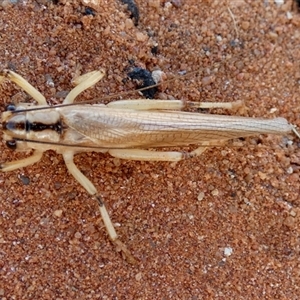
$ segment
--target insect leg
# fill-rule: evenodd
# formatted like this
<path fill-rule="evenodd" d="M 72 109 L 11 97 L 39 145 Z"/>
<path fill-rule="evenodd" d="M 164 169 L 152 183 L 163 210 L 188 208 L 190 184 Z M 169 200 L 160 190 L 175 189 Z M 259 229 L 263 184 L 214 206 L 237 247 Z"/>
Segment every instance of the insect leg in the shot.
<path fill-rule="evenodd" d="M 207 109 L 214 108 L 221 108 L 235 110 L 243 109 L 245 104 L 241 101 L 229 102 L 225 103 L 217 102 L 193 102 L 181 100 L 163 100 L 157 99 L 153 100 L 143 99 L 131 99 L 129 100 L 120 100 L 111 102 L 107 104 L 107 107 L 114 108 L 124 109 L 145 110 L 181 110 L 186 107 L 199 108 Z"/>
<path fill-rule="evenodd" d="M 292 126 L 292 130 L 295 135 L 300 139 L 300 133 L 296 128 L 295 126 Z"/>
<path fill-rule="evenodd" d="M 104 223 L 109 236 L 111 240 L 124 254 L 128 262 L 134 264 L 136 261 L 130 252 L 127 248 L 125 244 L 120 241 L 113 225 L 110 217 L 101 196 L 100 196 L 92 182 L 84 175 L 82 173 L 73 162 L 74 152 L 69 151 L 62 154 L 66 165 L 68 170 L 73 176 L 86 190 L 89 194 L 96 198 L 98 203 L 101 216 Z"/>
<path fill-rule="evenodd" d="M 111 156 L 119 158 L 129 160 L 150 161 L 179 161 L 185 158 L 185 154 L 180 152 L 172 151 L 165 152 L 163 151 L 153 151 L 138 149 L 112 149 L 108 151 Z"/>
<path fill-rule="evenodd" d="M 189 153 L 180 152 L 174 151 L 152 151 L 140 149 L 112 149 L 107 152 L 114 157 L 127 160 L 150 161 L 165 161 L 176 162 L 191 157 L 200 156 L 210 145 L 208 141 L 201 146 Z M 221 139 L 219 143 L 222 143 Z"/>
<path fill-rule="evenodd" d="M 31 97 L 37 101 L 39 105 L 47 105 L 47 103 L 45 97 L 35 88 L 21 76 L 14 72 L 6 69 L 7 70 L 3 70 L 2 74 L 0 76 L 7 78 L 18 85 L 20 87 L 28 93 Z"/>
<path fill-rule="evenodd" d="M 202 142 L 200 146 L 194 150 L 189 153 L 188 156 L 191 157 L 200 156 L 206 149 L 217 145 L 215 144 L 218 143 L 218 146 L 225 144 L 229 141 L 225 140 L 219 139 L 221 140 L 210 142 L 211 141 Z"/>
<path fill-rule="evenodd" d="M 65 99 L 64 98 L 63 104 L 69 104 L 73 103 L 76 97 L 82 92 L 88 88 L 95 84 L 103 78 L 105 74 L 105 70 L 102 70 L 98 71 L 93 71 L 83 75 L 75 79 L 74 82 L 77 86 L 71 90 Z"/>
<path fill-rule="evenodd" d="M 187 101 L 186 103 L 186 107 L 198 108 L 205 109 L 221 108 L 235 111 L 239 111 L 243 112 L 246 108 L 244 102 L 240 100 L 236 100 L 238 101 L 228 102 L 195 102 Z"/>
<path fill-rule="evenodd" d="M 26 158 L 14 161 L 3 163 L 0 166 L 0 170 L 4 172 L 10 171 L 21 168 L 21 167 L 25 167 L 29 165 L 33 164 L 37 162 L 42 158 L 43 152 L 44 151 L 41 151 L 35 150 L 32 155 Z"/>
<path fill-rule="evenodd" d="M 143 99 L 131 99 L 129 100 L 120 100 L 111 102 L 106 105 L 107 107 L 112 108 L 124 109 L 145 110 L 179 110 L 183 109 L 185 105 L 183 100 L 161 100 L 157 99 L 153 100 Z"/>

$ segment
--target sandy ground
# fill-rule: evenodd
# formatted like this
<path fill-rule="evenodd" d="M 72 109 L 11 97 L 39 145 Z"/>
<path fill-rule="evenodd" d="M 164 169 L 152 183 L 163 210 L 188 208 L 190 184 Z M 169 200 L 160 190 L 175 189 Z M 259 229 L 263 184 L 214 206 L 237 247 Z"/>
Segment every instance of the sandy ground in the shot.
<path fill-rule="evenodd" d="M 60 156 L 50 151 L 45 153 L 41 162 L 13 172 L 0 174 L 0 267 L 0 299 L 297 299 L 300 293 L 300 216 L 299 201 L 300 179 L 300 156 L 299 139 L 289 136 L 258 136 L 241 141 L 239 147 L 227 146 L 211 148 L 200 157 L 183 161 L 175 165 L 168 163 L 120 161 L 104 154 L 84 153 L 76 157 L 76 164 L 92 180 L 103 196 L 119 234 L 138 261 L 136 265 L 128 264 L 109 241 L 95 202 L 68 173 Z M 222 1 L 196 0 L 162 1 L 158 0 L 136 1 L 140 11 L 140 20 L 136 26 L 121 1 L 64 1 L 24 1 L 12 6 L 7 5 L 7 1 L 0 1 L 3 8 L 0 12 L 0 69 L 11 68 L 23 76 L 44 94 L 51 104 L 58 104 L 72 87 L 71 80 L 80 74 L 101 68 L 106 69 L 107 76 L 94 87 L 86 91 L 79 97 L 81 101 L 96 98 L 103 103 L 110 101 L 106 96 L 134 89 L 134 83 L 125 80 L 128 67 L 132 64 L 152 70 L 157 69 L 164 71 L 168 79 L 181 73 L 199 70 L 198 75 L 194 74 L 163 85 L 160 89 L 162 97 L 198 101 L 227 101 L 244 100 L 248 108 L 244 116 L 272 118 L 280 115 L 300 127 L 299 109 L 300 59 L 300 14 L 289 0 L 280 6 L 271 1 L 232 0 Z M 1 89 L 1 105 L 29 98 L 13 84 L 4 83 Z M 1 161 L 9 161 L 21 156 L 8 150 L 3 142 L 1 149 Z M 226 114 L 231 112 L 218 110 L 214 112 Z M 86 11 L 86 5 L 95 9 Z"/>

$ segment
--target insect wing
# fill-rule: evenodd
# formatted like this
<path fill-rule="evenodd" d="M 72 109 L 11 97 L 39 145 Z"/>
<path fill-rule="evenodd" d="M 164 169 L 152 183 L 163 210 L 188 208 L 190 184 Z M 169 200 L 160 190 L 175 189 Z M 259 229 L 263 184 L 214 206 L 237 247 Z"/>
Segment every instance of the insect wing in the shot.
<path fill-rule="evenodd" d="M 183 146 L 193 144 L 199 144 L 211 141 L 226 140 L 263 133 L 283 134 L 291 131 L 291 127 L 284 118 L 270 119 L 272 120 L 229 116 L 225 116 L 175 111 L 141 111 L 92 106 L 82 106 L 78 105 L 70 110 L 62 107 L 62 113 L 65 124 L 83 135 L 93 140 L 99 147 L 108 148 L 131 148 L 135 147 L 139 148 L 154 147 Z"/>

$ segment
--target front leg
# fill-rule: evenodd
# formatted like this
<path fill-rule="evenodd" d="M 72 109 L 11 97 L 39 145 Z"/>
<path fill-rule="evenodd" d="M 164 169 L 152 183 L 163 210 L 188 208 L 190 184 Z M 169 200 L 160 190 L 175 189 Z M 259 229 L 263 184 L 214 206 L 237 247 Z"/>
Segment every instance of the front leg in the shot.
<path fill-rule="evenodd" d="M 99 70 L 101 71 L 93 71 L 83 75 L 79 77 L 74 80 L 76 87 L 71 90 L 65 99 L 64 98 L 63 104 L 69 104 L 73 103 L 76 97 L 82 92 L 98 82 L 99 81 L 105 76 L 105 71 L 103 70 Z"/>
<path fill-rule="evenodd" d="M 0 170 L 4 172 L 6 172 L 14 170 L 31 165 L 41 160 L 43 153 L 43 151 L 41 151 L 35 150 L 32 155 L 23 159 L 18 160 L 4 163 L 3 162 L 0 166 Z"/>
<path fill-rule="evenodd" d="M 10 70 L 3 70 L 2 75 L 0 75 L 0 77 L 7 78 L 11 81 L 15 83 L 24 90 L 34 99 L 38 102 L 39 105 L 48 105 L 44 96 L 35 88 L 27 81 L 21 76 L 14 72 Z"/>

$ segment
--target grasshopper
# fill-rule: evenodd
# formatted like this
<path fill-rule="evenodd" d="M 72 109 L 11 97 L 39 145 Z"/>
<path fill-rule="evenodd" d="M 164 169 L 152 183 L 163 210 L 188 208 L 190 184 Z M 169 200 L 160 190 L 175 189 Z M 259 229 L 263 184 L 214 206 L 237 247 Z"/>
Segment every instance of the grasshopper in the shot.
<path fill-rule="evenodd" d="M 217 142 L 227 141 L 236 138 L 251 136 L 258 134 L 274 134 L 281 135 L 293 132 L 299 137 L 299 133 L 284 118 L 262 119 L 237 116 L 228 116 L 180 111 L 185 107 L 210 108 L 220 107 L 234 109 L 242 105 L 241 101 L 226 103 L 208 103 L 186 102 L 182 100 L 148 100 L 142 99 L 113 101 L 107 104 L 79 104 L 71 106 L 75 99 L 80 93 L 93 85 L 103 78 L 105 74 L 104 70 L 94 71 L 79 77 L 76 82 L 77 86 L 71 90 L 61 105 L 49 106 L 44 96 L 21 76 L 10 70 L 3 70 L 2 77 L 10 80 L 27 92 L 37 102 L 37 106 L 30 103 L 9 104 L 6 111 L 2 113 L 2 128 L 7 146 L 16 150 L 33 150 L 32 155 L 26 158 L 0 164 L 0 170 L 6 172 L 28 166 L 39 161 L 44 152 L 51 149 L 62 155 L 67 168 L 73 176 L 98 203 L 101 215 L 110 239 L 125 256 L 130 263 L 136 263 L 135 259 L 124 243 L 120 241 L 101 196 L 92 182 L 78 169 L 73 160 L 74 154 L 90 151 L 108 153 L 114 157 L 131 160 L 150 161 L 165 161 L 176 162 L 188 157 L 198 156 L 208 147 Z M 174 151 L 154 151 L 146 149 L 154 148 L 182 146 L 199 145 L 197 149 L 189 153 L 185 153 Z"/>

